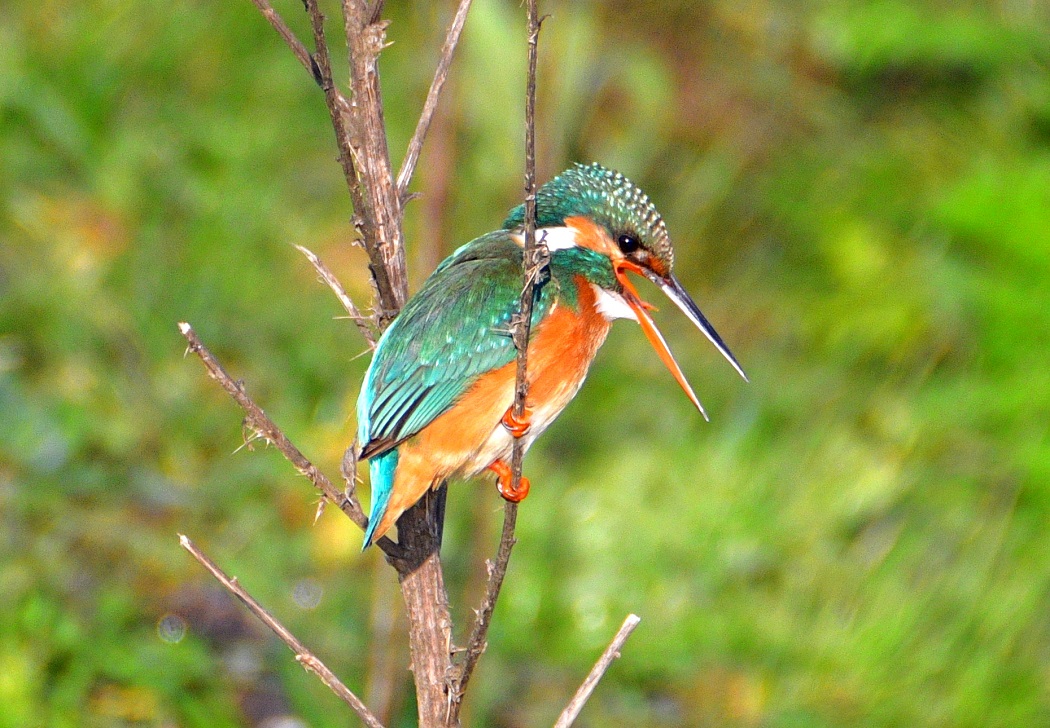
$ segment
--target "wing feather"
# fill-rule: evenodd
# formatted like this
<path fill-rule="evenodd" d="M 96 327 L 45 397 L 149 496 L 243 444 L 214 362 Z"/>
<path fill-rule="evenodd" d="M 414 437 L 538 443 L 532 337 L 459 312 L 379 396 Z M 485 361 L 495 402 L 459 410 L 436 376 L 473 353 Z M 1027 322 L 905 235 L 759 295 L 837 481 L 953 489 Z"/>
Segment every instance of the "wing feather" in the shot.
<path fill-rule="evenodd" d="M 512 362 L 516 353 L 509 332 L 521 290 L 521 248 L 504 230 L 484 236 L 459 249 L 436 270 L 383 335 L 370 365 L 358 405 L 360 442 L 364 443 L 363 458 L 381 454 L 415 434 L 454 405 L 482 374 Z M 549 311 L 558 286 L 546 275 L 537 283 L 532 322 L 534 328 Z"/>

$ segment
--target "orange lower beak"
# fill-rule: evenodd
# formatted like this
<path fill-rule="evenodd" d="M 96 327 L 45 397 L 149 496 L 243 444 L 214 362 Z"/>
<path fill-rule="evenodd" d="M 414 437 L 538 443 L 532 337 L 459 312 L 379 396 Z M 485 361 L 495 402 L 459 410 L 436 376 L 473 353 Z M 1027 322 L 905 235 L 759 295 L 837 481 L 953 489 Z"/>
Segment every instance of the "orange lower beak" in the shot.
<path fill-rule="evenodd" d="M 624 299 L 633 311 L 645 335 L 658 354 L 665 365 L 705 419 L 709 421 L 707 414 L 674 357 L 661 333 L 648 313 L 649 310 L 655 310 L 653 306 L 642 300 L 637 291 L 626 275 L 628 270 L 645 276 L 644 270 L 636 264 L 622 259 L 614 265 L 616 275 L 624 289 Z"/>

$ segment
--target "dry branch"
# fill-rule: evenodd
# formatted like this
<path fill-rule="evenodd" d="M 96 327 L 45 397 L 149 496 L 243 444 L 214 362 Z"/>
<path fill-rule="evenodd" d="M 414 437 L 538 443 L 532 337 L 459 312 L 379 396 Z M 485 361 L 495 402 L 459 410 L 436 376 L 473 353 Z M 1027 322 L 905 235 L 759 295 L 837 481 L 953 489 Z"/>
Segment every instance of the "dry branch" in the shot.
<path fill-rule="evenodd" d="M 316 0 L 302 0 L 311 19 L 316 51 L 313 60 L 318 81 L 323 91 L 339 149 L 339 161 L 352 198 L 355 227 L 363 239 L 379 301 L 380 323 L 390 321 L 403 304 L 407 294 L 407 286 L 403 268 L 404 253 L 400 253 L 402 268 L 400 272 L 388 264 L 389 252 L 382 244 L 387 228 L 381 226 L 370 192 L 377 186 L 371 163 L 372 155 L 380 152 L 373 148 L 372 137 L 365 140 L 365 148 L 361 149 L 360 131 L 365 121 L 375 115 L 362 105 L 362 100 L 355 87 L 355 103 L 347 107 L 341 100 L 345 101 L 332 80 L 330 55 L 324 32 L 324 18 Z M 373 65 L 381 47 L 381 43 L 372 52 Z M 386 148 L 384 136 L 381 152 L 386 155 Z M 399 237 L 396 245 L 402 245 Z M 396 262 L 396 254 L 391 258 Z"/>
<path fill-rule="evenodd" d="M 619 630 L 585 679 L 570 702 L 559 716 L 554 728 L 567 728 L 572 725 L 603 675 L 607 671 L 614 659 L 620 656 L 619 652 L 628 638 L 640 622 L 640 618 L 633 614 L 629 614 Z"/>
<path fill-rule="evenodd" d="M 306 476 L 327 499 L 338 506 L 353 522 L 363 529 L 367 526 L 367 519 L 354 493 L 340 493 L 326 476 L 304 456 L 283 432 L 249 396 L 242 382 L 233 379 L 209 350 L 202 343 L 196 333 L 188 323 L 180 322 L 179 329 L 188 342 L 190 350 L 199 357 L 211 376 L 229 393 L 245 412 L 248 426 L 277 448 L 302 475 Z M 403 555 L 398 545 L 387 539 L 381 539 L 376 543 L 391 559 L 399 559 Z"/>
<path fill-rule="evenodd" d="M 363 215 L 365 226 L 365 246 L 372 261 L 372 268 L 378 285 L 380 277 L 385 277 L 389 286 L 389 292 L 380 291 L 381 305 L 380 318 L 383 323 L 392 319 L 408 299 L 407 273 L 402 229 L 401 200 L 396 191 L 389 157 L 378 68 L 378 56 L 386 45 L 386 22 L 376 22 L 383 2 L 375 2 L 371 6 L 363 0 L 342 0 L 342 6 L 354 103 L 354 120 L 352 145 L 353 157 L 364 198 L 360 204 L 354 199 L 355 211 Z M 315 24 L 315 37 L 324 33 L 318 30 L 317 0 L 305 0 Z"/>
<path fill-rule="evenodd" d="M 523 262 L 523 288 L 519 303 L 519 310 L 513 333 L 514 344 L 517 349 L 514 414 L 519 420 L 524 416 L 528 391 L 527 362 L 535 285 L 542 270 L 549 263 L 549 252 L 543 240 L 536 239 L 535 126 L 536 84 L 537 51 L 540 22 L 537 11 L 537 0 L 528 0 L 527 6 L 528 20 L 528 66 L 526 90 L 525 186 L 525 204 Z M 514 441 L 512 457 L 512 491 L 516 491 L 520 483 L 524 448 L 523 440 L 519 438 Z"/>
<path fill-rule="evenodd" d="M 361 700 L 340 681 L 323 662 L 311 652 L 285 627 L 264 608 L 240 585 L 235 577 L 229 577 L 186 536 L 179 533 L 180 544 L 228 590 L 242 602 L 252 613 L 272 630 L 296 655 L 296 659 L 304 668 L 313 673 L 351 708 L 369 728 L 383 728 L 383 725 Z"/>

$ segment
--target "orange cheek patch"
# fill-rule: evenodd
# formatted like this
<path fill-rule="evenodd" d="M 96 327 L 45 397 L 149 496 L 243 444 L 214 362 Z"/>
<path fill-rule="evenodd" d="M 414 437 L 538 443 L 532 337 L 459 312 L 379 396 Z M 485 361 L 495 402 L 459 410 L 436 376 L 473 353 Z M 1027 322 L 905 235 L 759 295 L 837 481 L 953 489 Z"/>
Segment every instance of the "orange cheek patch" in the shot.
<path fill-rule="evenodd" d="M 586 217 L 580 216 L 566 217 L 565 224 L 576 231 L 576 239 L 577 245 L 591 249 L 615 259 L 623 257 L 619 249 L 604 228 Z"/>

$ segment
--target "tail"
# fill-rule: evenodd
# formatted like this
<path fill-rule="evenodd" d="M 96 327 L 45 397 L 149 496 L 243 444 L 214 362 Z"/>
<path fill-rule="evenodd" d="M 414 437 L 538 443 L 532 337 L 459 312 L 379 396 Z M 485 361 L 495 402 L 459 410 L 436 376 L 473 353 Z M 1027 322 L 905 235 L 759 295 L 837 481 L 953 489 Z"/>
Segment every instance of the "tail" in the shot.
<path fill-rule="evenodd" d="M 371 459 L 369 463 L 372 499 L 371 510 L 363 544 L 362 551 L 372 544 L 374 538 L 383 534 L 376 534 L 376 529 L 382 520 L 387 510 L 394 483 L 394 478 L 398 460 L 398 452 L 395 448 Z"/>

